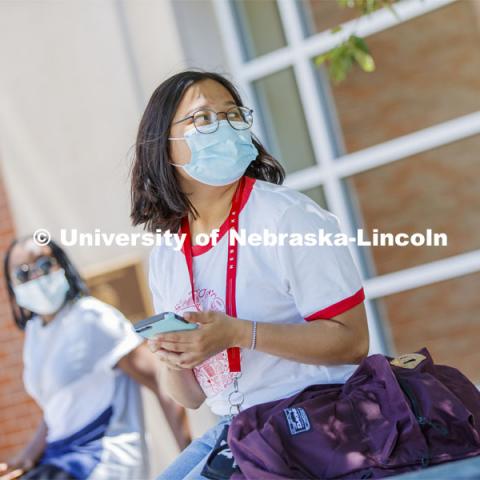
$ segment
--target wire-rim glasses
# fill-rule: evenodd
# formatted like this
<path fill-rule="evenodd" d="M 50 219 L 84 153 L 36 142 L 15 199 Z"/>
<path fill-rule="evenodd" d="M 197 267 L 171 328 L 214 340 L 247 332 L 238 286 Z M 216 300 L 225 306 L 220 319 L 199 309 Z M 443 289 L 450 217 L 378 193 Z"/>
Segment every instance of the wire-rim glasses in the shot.
<path fill-rule="evenodd" d="M 235 106 L 223 112 L 216 112 L 213 110 L 206 108 L 199 109 L 190 115 L 172 123 L 173 125 L 192 119 L 197 132 L 206 134 L 213 133 L 218 129 L 219 125 L 218 114 L 225 114 L 225 118 L 233 129 L 238 130 L 245 130 L 251 128 L 253 121 L 253 110 L 249 108 L 241 106 Z"/>
<path fill-rule="evenodd" d="M 39 276 L 47 275 L 52 272 L 54 266 L 59 265 L 56 259 L 52 257 L 46 256 L 41 256 L 32 264 L 23 264 L 19 266 L 15 269 L 13 273 L 17 283 L 20 284 L 25 283 L 32 279 L 33 275 L 37 274 L 37 278 Z"/>

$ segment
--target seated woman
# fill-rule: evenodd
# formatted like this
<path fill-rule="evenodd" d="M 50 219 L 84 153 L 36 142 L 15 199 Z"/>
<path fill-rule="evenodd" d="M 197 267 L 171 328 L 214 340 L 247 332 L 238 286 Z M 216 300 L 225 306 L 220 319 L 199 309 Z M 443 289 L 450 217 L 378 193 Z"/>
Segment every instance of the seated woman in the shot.
<path fill-rule="evenodd" d="M 280 185 L 284 177 L 284 170 L 251 133 L 253 114 L 243 103 L 235 87 L 225 78 L 215 73 L 187 71 L 168 78 L 153 93 L 140 124 L 132 173 L 132 219 L 134 224 L 144 224 L 151 232 L 159 229 L 181 234 L 185 241 L 181 251 L 166 244 L 153 247 L 150 259 L 150 283 L 156 311 L 174 311 L 200 326 L 194 330 L 163 334 L 148 343 L 163 363 L 168 393 L 185 407 L 196 409 L 205 401 L 219 419 L 218 423 L 185 449 L 174 463 L 160 475 L 159 480 L 194 479 L 205 478 L 201 472 L 223 428 L 240 409 L 288 397 L 313 384 L 344 383 L 367 354 L 369 343 L 363 288 L 347 246 L 321 245 L 292 245 L 284 239 L 323 231 L 330 240 L 340 231 L 337 218 L 301 193 Z M 265 229 L 275 236 L 277 243 L 247 243 L 239 245 L 233 232 L 263 235 Z"/>
<path fill-rule="evenodd" d="M 26 390 L 36 401 L 42 410 L 43 418 L 31 442 L 16 456 L 0 467 L 0 473 L 9 472 L 11 477 L 23 473 L 22 479 L 34 480 L 93 479 L 118 480 L 146 479 L 148 475 L 148 454 L 145 443 L 142 404 L 139 385 L 145 385 L 157 395 L 182 448 L 190 441 L 186 430 L 184 409 L 163 395 L 159 388 L 159 371 L 155 357 L 122 314 L 114 308 L 90 296 L 86 285 L 63 250 L 53 241 L 44 246 L 38 246 L 29 237 L 12 243 L 5 256 L 5 276 L 15 321 L 18 327 L 25 331 L 24 353 L 24 382 Z"/>

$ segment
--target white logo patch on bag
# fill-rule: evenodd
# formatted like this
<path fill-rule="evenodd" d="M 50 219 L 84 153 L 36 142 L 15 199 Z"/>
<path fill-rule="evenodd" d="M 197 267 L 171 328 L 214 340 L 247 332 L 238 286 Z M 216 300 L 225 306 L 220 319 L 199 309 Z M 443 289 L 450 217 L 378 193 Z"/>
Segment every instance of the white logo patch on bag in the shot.
<path fill-rule="evenodd" d="M 295 408 L 288 408 L 284 409 L 284 412 L 291 435 L 295 435 L 304 432 L 309 431 L 311 427 L 306 411 L 300 407 Z"/>

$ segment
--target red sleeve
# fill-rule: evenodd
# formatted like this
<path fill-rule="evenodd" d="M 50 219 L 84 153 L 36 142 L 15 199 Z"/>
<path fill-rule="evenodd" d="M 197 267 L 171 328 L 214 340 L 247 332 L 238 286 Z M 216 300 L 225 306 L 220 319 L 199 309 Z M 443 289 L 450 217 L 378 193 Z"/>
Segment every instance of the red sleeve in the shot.
<path fill-rule="evenodd" d="M 359 304 L 364 301 L 365 297 L 363 287 L 351 296 L 344 299 L 328 307 L 318 311 L 312 314 L 305 318 L 306 321 L 311 321 L 321 319 L 329 319 L 341 314 L 345 312 Z"/>

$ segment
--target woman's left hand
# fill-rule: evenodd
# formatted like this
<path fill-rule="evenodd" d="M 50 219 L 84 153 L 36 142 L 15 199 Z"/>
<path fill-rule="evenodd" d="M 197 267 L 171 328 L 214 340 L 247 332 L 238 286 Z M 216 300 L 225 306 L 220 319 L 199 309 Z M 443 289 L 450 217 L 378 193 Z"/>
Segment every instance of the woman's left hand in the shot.
<path fill-rule="evenodd" d="M 199 324 L 198 328 L 194 330 L 165 333 L 156 336 L 149 341 L 152 350 L 166 351 L 169 360 L 183 368 L 192 368 L 200 364 L 207 359 L 228 348 L 236 345 L 240 334 L 241 325 L 245 322 L 217 311 L 208 311 L 206 312 L 188 312 L 183 315 L 188 322 Z"/>

